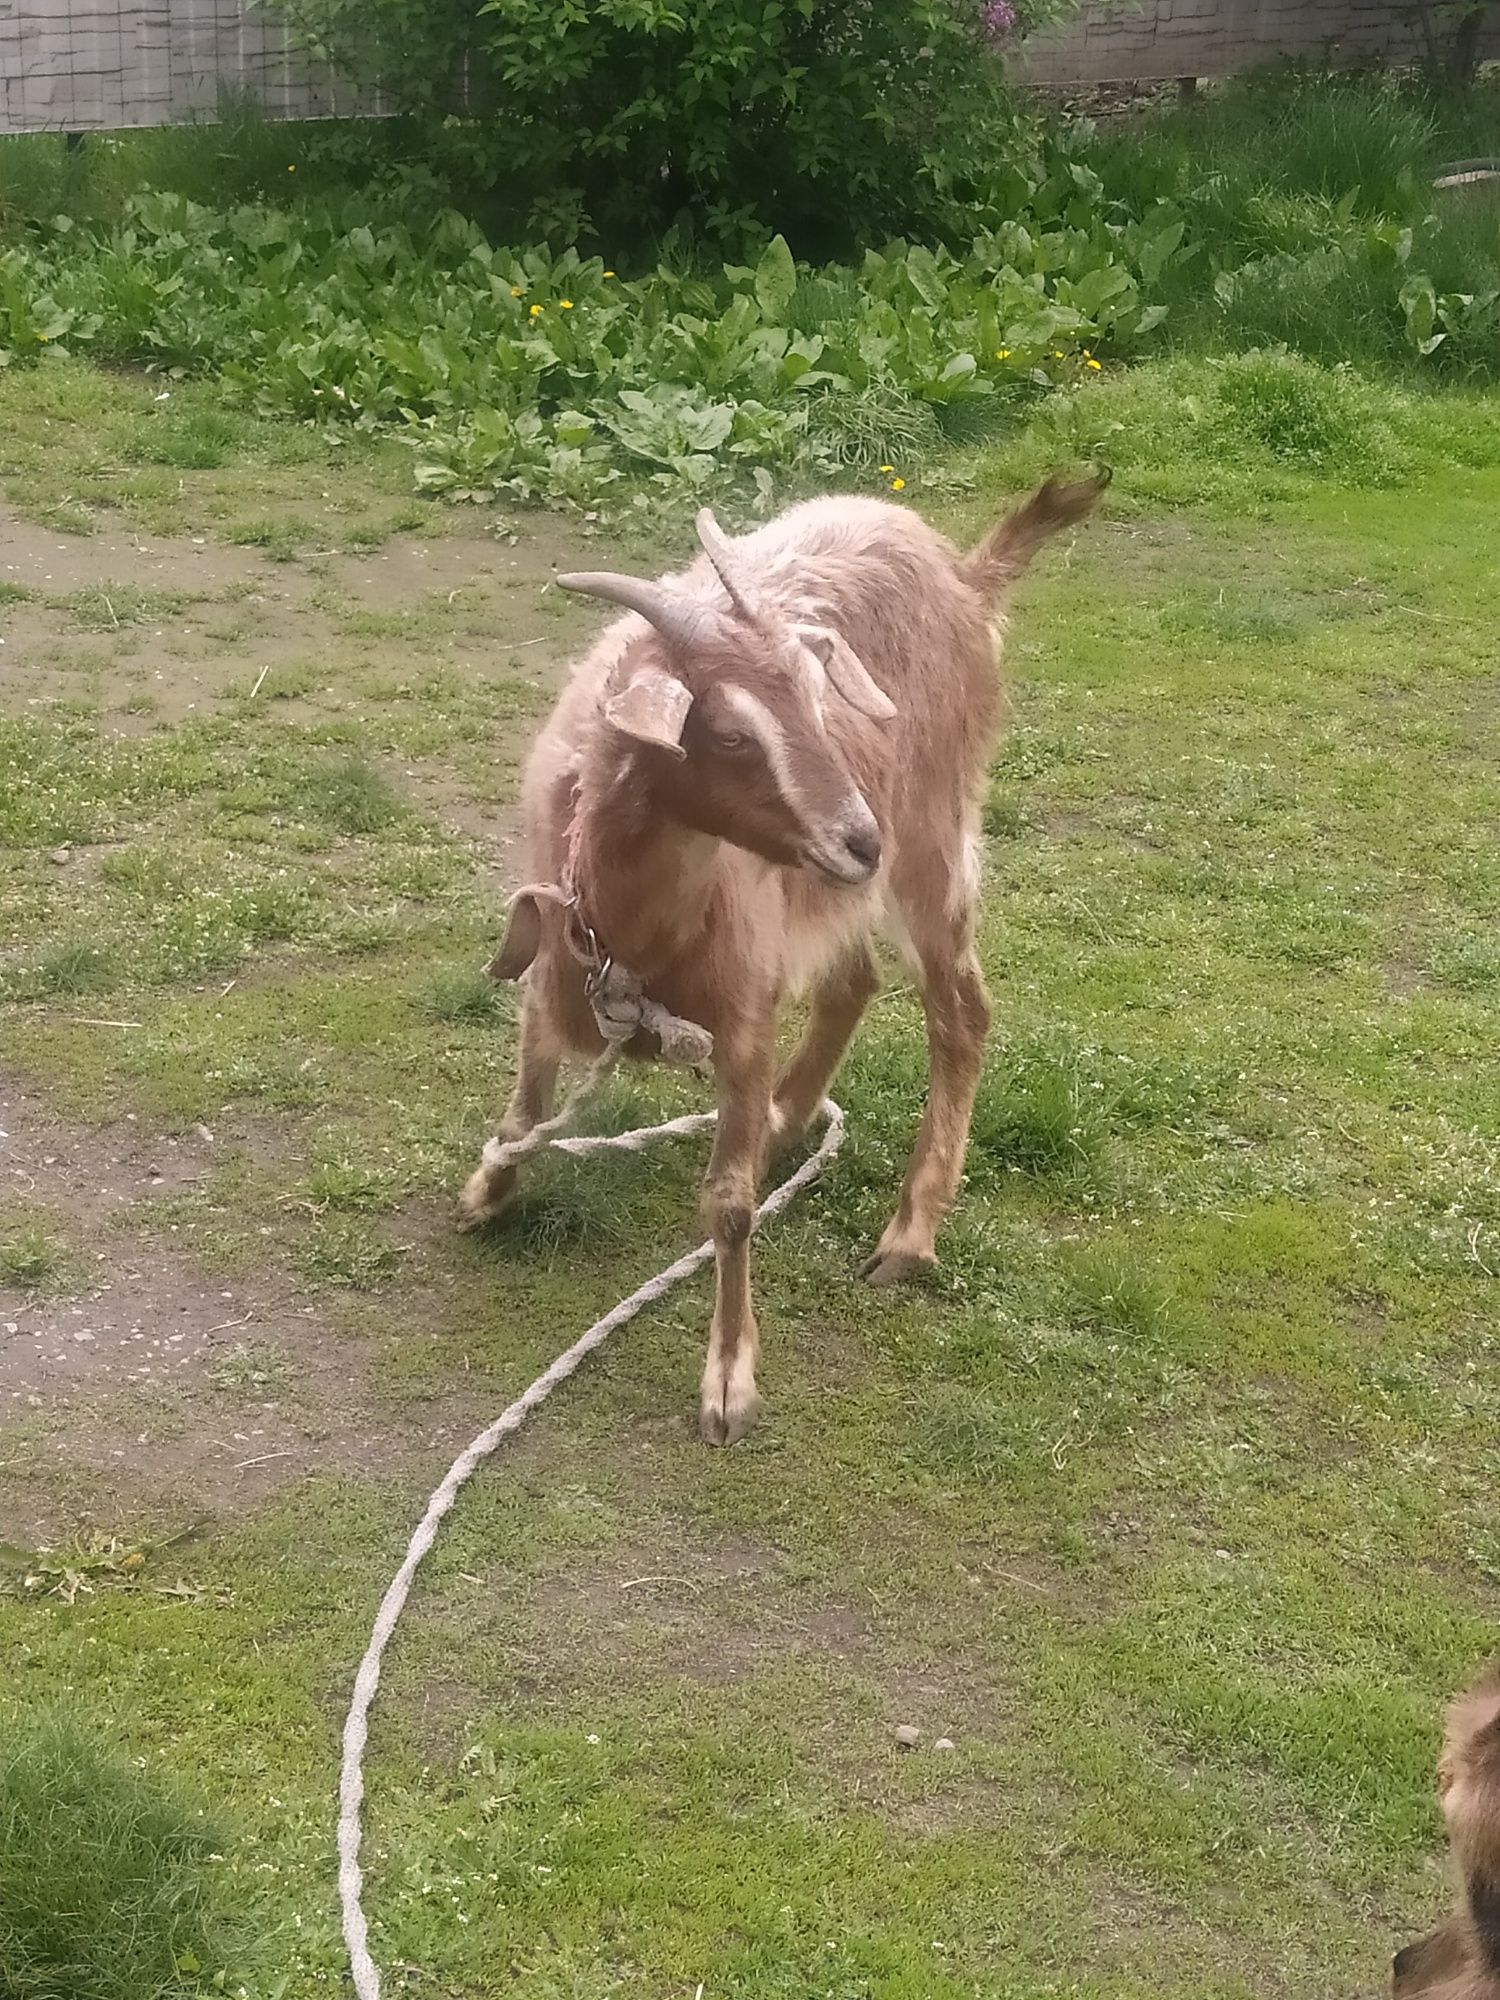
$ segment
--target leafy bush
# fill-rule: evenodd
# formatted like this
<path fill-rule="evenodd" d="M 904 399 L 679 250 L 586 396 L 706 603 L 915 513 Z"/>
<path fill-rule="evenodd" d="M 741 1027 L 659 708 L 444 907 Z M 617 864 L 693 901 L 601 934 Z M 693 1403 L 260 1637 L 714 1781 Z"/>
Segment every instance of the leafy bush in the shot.
<path fill-rule="evenodd" d="M 443 158 L 459 158 L 472 181 L 530 191 L 535 225 L 568 228 L 585 212 L 606 226 L 660 224 L 689 209 L 722 233 L 750 216 L 783 229 L 836 230 L 845 243 L 860 233 L 932 224 L 944 160 L 973 126 L 1002 124 L 1003 73 L 978 0 L 776 0 L 566 0 L 282 0 L 293 22 L 319 47 L 377 74 L 384 90 L 419 119 Z"/>

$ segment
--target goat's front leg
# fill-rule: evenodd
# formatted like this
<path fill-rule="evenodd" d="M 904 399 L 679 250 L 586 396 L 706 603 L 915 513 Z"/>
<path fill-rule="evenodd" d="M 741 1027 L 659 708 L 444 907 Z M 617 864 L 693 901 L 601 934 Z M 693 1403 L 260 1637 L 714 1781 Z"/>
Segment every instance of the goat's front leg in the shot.
<path fill-rule="evenodd" d="M 705 1441 L 715 1444 L 732 1444 L 750 1429 L 760 1408 L 755 1373 L 759 1342 L 751 1295 L 750 1240 L 758 1184 L 766 1153 L 774 1056 L 774 1021 L 768 1015 L 737 1034 L 716 1036 L 715 1060 L 718 1088 L 718 1120 L 715 1142 L 703 1189 L 702 1208 L 716 1248 L 716 1297 L 701 1392 L 700 1427 Z"/>
<path fill-rule="evenodd" d="M 521 1138 L 551 1115 L 561 1058 L 561 1047 L 534 994 L 528 991 L 522 1007 L 517 1075 L 514 1091 L 497 1135 L 503 1142 Z M 459 1228 L 472 1231 L 498 1216 L 514 1196 L 519 1170 L 516 1166 L 491 1167 L 482 1162 L 468 1180 L 459 1198 L 456 1217 Z"/>

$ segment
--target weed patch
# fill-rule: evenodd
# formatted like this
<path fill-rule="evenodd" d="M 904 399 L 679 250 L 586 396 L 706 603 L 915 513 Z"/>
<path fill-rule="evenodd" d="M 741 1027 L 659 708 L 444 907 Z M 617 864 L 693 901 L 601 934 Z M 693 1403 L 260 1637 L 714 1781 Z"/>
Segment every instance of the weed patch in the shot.
<path fill-rule="evenodd" d="M 0 1749 L 0 1985 L 16 2000 L 156 2000 L 210 1990 L 249 1969 L 244 1944 L 228 1920 L 218 1882 L 227 1838 L 223 1829 L 173 1783 L 125 1756 L 102 1736 L 62 1710 L 12 1709 Z"/>

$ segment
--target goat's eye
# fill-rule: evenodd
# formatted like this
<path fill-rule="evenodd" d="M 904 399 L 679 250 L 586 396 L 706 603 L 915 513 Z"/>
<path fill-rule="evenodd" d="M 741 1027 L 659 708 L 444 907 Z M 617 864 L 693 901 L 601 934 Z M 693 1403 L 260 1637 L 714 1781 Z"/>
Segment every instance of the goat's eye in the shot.
<path fill-rule="evenodd" d="M 727 752 L 736 752 L 742 750 L 747 744 L 747 737 L 742 732 L 727 731 L 723 732 L 715 732 L 715 743 L 718 748 Z"/>

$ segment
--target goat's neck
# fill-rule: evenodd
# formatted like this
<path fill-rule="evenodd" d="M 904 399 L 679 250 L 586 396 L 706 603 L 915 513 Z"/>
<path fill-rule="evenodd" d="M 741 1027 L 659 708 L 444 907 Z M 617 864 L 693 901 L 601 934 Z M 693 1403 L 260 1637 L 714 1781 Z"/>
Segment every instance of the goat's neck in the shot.
<path fill-rule="evenodd" d="M 633 764 L 623 762 L 584 772 L 577 799 L 572 859 L 573 880 L 583 912 L 606 950 L 626 967 L 647 980 L 693 946 L 707 924 L 718 878 L 719 840 L 694 831 L 663 812 Z"/>

